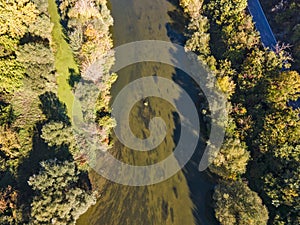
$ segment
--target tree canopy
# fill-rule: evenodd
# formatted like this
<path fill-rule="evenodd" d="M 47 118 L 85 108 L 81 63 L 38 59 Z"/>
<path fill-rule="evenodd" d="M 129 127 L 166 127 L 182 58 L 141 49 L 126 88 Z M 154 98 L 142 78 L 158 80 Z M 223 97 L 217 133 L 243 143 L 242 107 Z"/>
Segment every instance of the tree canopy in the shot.
<path fill-rule="evenodd" d="M 215 208 L 215 214 L 220 224 L 225 225 L 266 225 L 268 220 L 268 212 L 266 207 L 262 203 L 261 198 L 244 183 L 240 181 L 236 182 L 226 183 L 219 184 L 216 188 L 213 197 L 216 203 Z"/>
<path fill-rule="evenodd" d="M 41 171 L 36 175 L 31 176 L 28 182 L 29 184 L 35 192 L 31 206 L 32 206 L 31 211 L 30 223 L 35 224 L 47 224 L 51 223 L 58 224 L 74 224 L 78 217 L 88 209 L 88 207 L 95 203 L 96 199 L 94 193 L 89 193 L 78 185 L 79 177 L 79 173 L 80 173 L 73 162 L 59 162 L 56 160 L 49 160 L 47 161 L 41 162 Z"/>

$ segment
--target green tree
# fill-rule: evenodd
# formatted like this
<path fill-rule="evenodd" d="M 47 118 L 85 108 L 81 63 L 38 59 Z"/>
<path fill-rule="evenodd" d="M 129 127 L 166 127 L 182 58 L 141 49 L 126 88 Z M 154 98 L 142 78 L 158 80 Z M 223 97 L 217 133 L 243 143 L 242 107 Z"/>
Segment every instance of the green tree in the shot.
<path fill-rule="evenodd" d="M 290 146 L 283 149 L 281 148 L 279 154 L 292 154 L 295 156 L 294 160 L 291 160 L 292 156 L 289 156 L 290 159 L 286 160 L 280 160 L 278 159 L 273 161 L 275 165 L 273 170 L 268 173 L 269 174 L 264 175 L 264 189 L 266 193 L 271 200 L 271 204 L 277 207 L 281 206 L 285 207 L 289 207 L 290 211 L 295 213 L 299 212 L 300 208 L 299 209 L 300 201 L 299 191 L 300 181 L 300 165 L 299 161 L 300 149 L 300 144 L 295 147 Z M 281 164 L 277 163 L 281 161 Z M 288 166 L 285 164 L 289 164 Z"/>
<path fill-rule="evenodd" d="M 32 1 L 37 9 L 37 15 L 36 19 L 33 23 L 29 24 L 28 30 L 32 35 L 41 37 L 44 39 L 51 41 L 51 34 L 53 26 L 51 23 L 48 11 L 48 0 L 32 0 Z"/>
<path fill-rule="evenodd" d="M 31 42 L 20 46 L 16 52 L 18 62 L 22 63 L 26 69 L 26 74 L 28 74 L 28 79 L 30 79 L 29 85 L 31 86 L 33 90 L 44 92 L 46 88 L 52 87 L 55 79 L 54 72 L 54 55 L 51 49 L 47 46 L 42 43 Z"/>
<path fill-rule="evenodd" d="M 244 10 L 246 9 L 247 5 L 247 0 L 212 0 L 206 5 L 207 7 L 210 11 L 213 16 L 213 17 L 217 24 L 221 25 L 230 24 L 236 23 L 240 21 L 242 16 L 244 15 Z"/>
<path fill-rule="evenodd" d="M 49 160 L 40 163 L 42 168 L 39 174 L 31 176 L 28 182 L 29 184 L 35 192 L 33 200 L 31 204 L 31 210 L 30 223 L 33 224 L 75 224 L 75 222 L 79 217 L 82 214 L 96 201 L 95 194 L 89 191 L 79 187 L 79 177 L 80 173 L 73 162 L 59 162 L 56 160 Z"/>
<path fill-rule="evenodd" d="M 258 44 L 259 39 L 252 22 L 252 18 L 246 14 L 247 0 L 211 0 L 206 6 L 206 10 L 210 16 L 213 22 L 215 23 L 219 30 L 220 35 L 225 43 L 227 48 L 226 52 L 224 52 L 224 56 L 228 58 L 234 62 L 234 66 L 238 66 L 243 58 L 247 50 Z"/>
<path fill-rule="evenodd" d="M 54 56 L 52 50 L 48 47 L 41 43 L 36 43 L 32 42 L 21 46 L 19 46 L 17 53 L 16 51 L 17 59 L 18 61 L 24 64 L 24 66 L 28 67 L 29 65 L 37 67 L 40 65 L 46 65 L 48 64 L 53 65 L 54 61 Z"/>
<path fill-rule="evenodd" d="M 44 117 L 42 110 L 40 108 L 40 101 L 38 97 L 35 92 L 30 89 L 21 88 L 20 91 L 15 92 L 15 93 L 12 99 L 12 104 L 16 118 L 14 122 L 14 126 L 20 128 L 26 129 L 28 128 L 32 128 L 37 122 L 42 120 L 45 119 L 45 115 Z"/>
<path fill-rule="evenodd" d="M 217 186 L 213 195 L 213 198 L 215 202 L 215 214 L 220 224 L 225 225 L 266 225 L 268 220 L 268 213 L 267 208 L 263 205 L 262 201 L 258 195 L 253 191 L 244 183 L 240 181 L 228 183 L 222 183 Z"/>
<path fill-rule="evenodd" d="M 6 124 L 7 125 L 11 125 L 13 121 L 15 118 L 15 117 L 12 106 L 10 104 L 0 103 L 0 126 L 2 126 Z"/>
<path fill-rule="evenodd" d="M 261 152 L 271 152 L 278 148 L 282 147 L 286 144 L 293 145 L 299 141 L 300 131 L 300 125 L 298 121 L 298 111 L 294 111 L 290 108 L 287 109 L 280 112 L 276 112 L 266 115 L 264 122 L 263 129 L 259 136 L 260 138 L 259 143 L 260 143 L 259 147 Z"/>
<path fill-rule="evenodd" d="M 14 51 L 16 50 L 18 42 L 18 39 L 9 37 L 8 35 L 0 35 L 0 57 L 6 57 L 13 54 Z"/>
<path fill-rule="evenodd" d="M 22 79 L 24 76 L 25 70 L 22 64 L 13 59 L 0 59 L 0 94 L 11 94 L 16 90 L 21 87 L 22 83 Z"/>
<path fill-rule="evenodd" d="M 79 151 L 78 147 L 77 146 L 72 127 L 65 124 L 61 122 L 57 122 L 51 121 L 43 126 L 42 130 L 42 134 L 41 136 L 50 147 L 57 147 L 68 146 L 68 151 L 72 154 L 74 158 L 78 157 Z"/>

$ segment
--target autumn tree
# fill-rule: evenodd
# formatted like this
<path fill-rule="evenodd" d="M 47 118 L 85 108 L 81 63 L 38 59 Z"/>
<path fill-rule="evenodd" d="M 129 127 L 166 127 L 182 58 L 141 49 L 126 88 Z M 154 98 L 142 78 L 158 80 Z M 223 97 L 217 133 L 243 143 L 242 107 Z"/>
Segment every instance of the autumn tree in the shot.
<path fill-rule="evenodd" d="M 13 38 L 17 37 L 18 38 L 22 37 L 28 30 L 29 25 L 35 21 L 37 16 L 37 11 L 35 6 L 31 1 L 27 0 L 10 0 L 6 1 L 1 1 L 0 8 L 0 12 L 1 16 L 0 21 L 0 35 L 6 34 Z"/>
<path fill-rule="evenodd" d="M 203 4 L 203 0 L 180 0 L 179 2 L 181 7 L 184 9 L 184 13 L 185 12 L 193 19 L 197 18 L 201 14 L 200 10 L 201 10 Z"/>
<path fill-rule="evenodd" d="M 224 142 L 219 152 L 215 158 L 213 159 L 212 163 L 209 168 L 210 170 L 223 178 L 228 179 L 235 179 L 240 175 L 244 174 L 246 171 L 246 166 L 248 161 L 250 157 L 250 153 L 246 150 L 246 146 L 245 143 L 241 143 L 239 139 L 227 138 Z"/>
<path fill-rule="evenodd" d="M 20 211 L 17 206 L 18 198 L 18 192 L 10 185 L 6 186 L 8 187 L 2 188 L 0 190 L 0 223 L 4 225 L 12 225 L 20 223 L 22 219 Z"/>
<path fill-rule="evenodd" d="M 21 153 L 19 152 L 20 146 L 19 141 L 17 135 L 17 133 L 13 131 L 9 128 L 5 128 L 1 126 L 0 127 L 0 151 L 4 153 L 8 158 L 15 158 Z"/>
<path fill-rule="evenodd" d="M 192 51 L 199 54 L 205 56 L 209 56 L 210 52 L 209 46 L 210 36 L 208 32 L 209 25 L 206 17 L 199 15 L 198 17 L 191 21 L 187 28 L 190 34 L 186 43 L 185 48 L 190 51 Z"/>

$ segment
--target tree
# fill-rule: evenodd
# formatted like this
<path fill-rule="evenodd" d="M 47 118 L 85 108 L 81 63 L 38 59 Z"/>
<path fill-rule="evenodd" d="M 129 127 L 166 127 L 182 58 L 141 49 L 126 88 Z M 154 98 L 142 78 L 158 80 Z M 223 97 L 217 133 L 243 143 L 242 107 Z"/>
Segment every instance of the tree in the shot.
<path fill-rule="evenodd" d="M 209 46 L 210 36 L 208 32 L 209 26 L 208 20 L 205 16 L 199 15 L 198 17 L 191 21 L 191 22 L 188 26 L 188 30 L 191 34 L 189 36 L 187 41 L 185 45 L 185 48 L 190 51 L 192 51 L 204 56 L 208 56 L 210 54 L 210 50 Z"/>
<path fill-rule="evenodd" d="M 10 104 L 2 103 L 0 101 L 0 126 L 2 126 L 6 124 L 7 125 L 11 125 L 11 124 L 15 118 L 15 117 L 12 106 Z"/>
<path fill-rule="evenodd" d="M 275 151 L 271 162 L 273 166 L 269 165 L 267 169 L 263 174 L 261 178 L 263 182 L 263 190 L 267 197 L 268 203 L 270 208 L 272 209 L 271 214 L 271 224 L 289 224 L 293 225 L 299 224 L 300 200 L 299 190 L 300 182 L 300 162 L 299 158 L 300 154 L 300 145 L 293 146 L 286 144 L 285 146 Z M 270 154 L 271 156 L 264 158 L 270 161 L 272 154 Z"/>
<path fill-rule="evenodd" d="M 8 0 L 6 1 L 1 1 L 0 8 L 0 15 L 1 13 L 0 22 L 0 35 L 5 34 L 9 35 L 13 38 L 15 37 L 20 38 L 27 32 L 28 28 L 29 25 L 35 21 L 37 16 L 37 12 L 36 8 L 34 4 L 28 0 Z"/>
<path fill-rule="evenodd" d="M 95 194 L 83 188 L 79 187 L 79 177 L 80 173 L 73 162 L 60 162 L 56 160 L 41 161 L 41 171 L 36 175 L 31 176 L 28 182 L 29 184 L 35 192 L 33 200 L 31 204 L 31 210 L 30 223 L 33 224 L 51 224 L 50 223 L 59 225 L 68 224 L 75 224 L 75 222 L 79 217 L 82 214 L 96 201 Z"/>
<path fill-rule="evenodd" d="M 18 62 L 22 63 L 26 69 L 26 73 L 29 77 L 31 81 L 32 85 L 32 89 L 37 90 L 41 90 L 44 92 L 45 87 L 50 84 L 55 77 L 54 74 L 54 55 L 51 49 L 47 46 L 42 43 L 35 42 L 31 42 L 20 46 L 16 52 Z"/>
<path fill-rule="evenodd" d="M 73 140 L 72 135 L 72 130 L 61 122 L 51 122 L 46 124 L 45 124 L 42 129 L 42 133 L 41 137 L 47 142 L 49 146 L 59 146 L 61 145 L 70 143 L 71 140 Z"/>
<path fill-rule="evenodd" d="M 67 112 L 66 105 L 61 102 L 58 98 L 56 94 L 51 91 L 48 91 L 39 96 L 39 98 L 41 103 L 40 108 L 42 109 L 43 113 L 49 121 L 51 120 L 55 121 L 59 121 L 64 123 L 66 124 L 70 124 L 70 121 L 67 115 Z"/>
<path fill-rule="evenodd" d="M 222 38 L 227 48 L 226 52 L 224 52 L 224 56 L 234 62 L 234 66 L 238 66 L 245 54 L 247 49 L 250 49 L 256 45 L 259 41 L 258 36 L 254 28 L 252 20 L 250 16 L 246 14 L 245 10 L 247 6 L 247 0 L 212 0 L 206 5 L 206 9 L 212 20 L 215 23 L 219 30 L 218 32 Z"/>
<path fill-rule="evenodd" d="M 247 0 L 211 0 L 207 6 L 208 10 L 209 10 L 217 24 L 222 25 L 235 23 L 239 22 L 241 18 L 244 14 L 244 10 L 246 9 L 247 5 Z"/>
<path fill-rule="evenodd" d="M 30 65 L 34 66 L 45 65 L 49 64 L 52 65 L 54 64 L 54 56 L 52 50 L 48 47 L 41 43 L 36 43 L 32 42 L 24 45 L 19 46 L 17 53 L 16 51 L 17 59 L 20 62 L 25 64 L 23 65 L 27 67 Z"/>
<path fill-rule="evenodd" d="M 283 72 L 277 74 L 279 75 L 273 77 L 270 81 L 270 85 L 268 89 L 268 92 L 267 101 L 277 108 L 281 110 L 287 107 L 287 102 L 290 100 L 297 100 L 300 96 L 300 75 L 295 71 L 287 71 Z"/>
<path fill-rule="evenodd" d="M 31 0 L 34 4 L 37 10 L 37 15 L 36 20 L 32 23 L 30 23 L 28 27 L 28 31 L 34 36 L 38 36 L 46 40 L 51 41 L 51 34 L 53 26 L 53 25 L 50 20 L 50 17 L 48 11 L 48 0 Z"/>
<path fill-rule="evenodd" d="M 21 88 L 20 91 L 15 92 L 15 93 L 12 99 L 12 104 L 16 118 L 15 123 L 14 121 L 14 126 L 20 128 L 30 128 L 34 126 L 37 122 L 42 120 L 46 118 L 45 117 L 42 112 L 42 111 L 39 106 L 40 106 L 40 101 L 38 97 L 35 92 L 30 89 Z"/>
<path fill-rule="evenodd" d="M 271 204 L 277 208 L 280 206 L 289 207 L 290 212 L 297 214 L 299 211 L 300 198 L 299 194 L 300 178 L 300 163 L 299 159 L 300 151 L 300 144 L 295 147 L 289 146 L 284 149 L 281 148 L 280 154 L 284 154 L 285 155 L 290 153 L 293 156 L 288 156 L 288 160 L 281 160 L 278 158 L 275 160 L 273 160 L 274 164 L 274 169 L 263 176 L 264 182 L 264 189 L 266 193 L 271 200 Z M 281 164 L 278 163 L 281 162 Z"/>
<path fill-rule="evenodd" d="M 217 186 L 213 195 L 213 198 L 215 202 L 215 215 L 220 224 L 225 225 L 266 225 L 268 220 L 268 213 L 267 208 L 263 205 L 262 201 L 258 195 L 254 192 L 244 183 L 240 181 L 228 183 L 222 183 Z"/>
<path fill-rule="evenodd" d="M 0 57 L 6 57 L 12 55 L 12 53 L 16 50 L 18 42 L 18 39 L 9 37 L 8 35 L 0 35 Z"/>
<path fill-rule="evenodd" d="M 19 211 L 17 208 L 18 192 L 11 186 L 9 185 L 4 188 L 1 188 L 0 193 L 0 223 L 4 225 L 10 225 L 19 224 L 22 219 Z"/>
<path fill-rule="evenodd" d="M 43 126 L 41 138 L 43 138 L 48 145 L 48 146 L 53 147 L 57 147 L 59 148 L 63 146 L 68 146 L 68 149 L 74 158 L 78 156 L 79 152 L 78 148 L 76 144 L 77 143 L 74 136 L 73 129 L 69 126 L 61 122 L 57 122 L 51 121 Z"/>
<path fill-rule="evenodd" d="M 13 158 L 17 157 L 20 153 L 19 150 L 21 146 L 20 145 L 17 135 L 18 134 L 14 132 L 10 129 L 5 129 L 4 127 L 0 126 L 0 151 L 4 153 L 8 158 Z"/>
<path fill-rule="evenodd" d="M 51 23 L 49 16 L 45 14 L 40 14 L 37 18 L 35 22 L 30 24 L 29 28 L 28 26 L 28 31 L 33 35 L 38 36 L 49 41 L 51 40 L 51 34 L 53 26 Z"/>
<path fill-rule="evenodd" d="M 209 168 L 213 173 L 215 173 L 223 178 L 228 179 L 236 179 L 237 176 L 242 174 L 246 172 L 246 166 L 248 161 L 250 157 L 250 153 L 246 150 L 246 146 L 245 143 L 241 143 L 239 139 L 235 138 L 227 138 L 223 144 L 217 156 L 213 159 L 212 163 Z"/>
<path fill-rule="evenodd" d="M 294 111 L 290 108 L 287 109 L 280 112 L 276 112 L 266 115 L 264 122 L 263 129 L 258 137 L 260 137 L 259 144 L 260 142 L 259 149 L 262 152 L 271 152 L 278 148 L 282 147 L 286 144 L 293 145 L 299 141 L 300 131 L 299 127 L 300 127 L 297 111 Z"/>
<path fill-rule="evenodd" d="M 236 71 L 232 69 L 231 64 L 231 62 L 227 60 L 223 60 L 218 63 L 219 68 L 218 69 L 216 72 L 217 82 L 218 80 L 218 85 L 221 91 L 222 91 L 226 94 L 228 99 L 230 99 L 230 98 L 235 92 L 236 85 L 233 79 L 236 73 Z"/>
<path fill-rule="evenodd" d="M 0 94 L 11 94 L 16 90 L 21 87 L 22 83 L 22 79 L 24 76 L 25 70 L 22 64 L 13 59 L 0 59 Z"/>
<path fill-rule="evenodd" d="M 200 15 L 201 7 L 202 9 L 203 0 L 180 0 L 179 2 L 181 7 L 185 10 L 183 11 L 186 12 L 192 19 L 196 18 Z"/>

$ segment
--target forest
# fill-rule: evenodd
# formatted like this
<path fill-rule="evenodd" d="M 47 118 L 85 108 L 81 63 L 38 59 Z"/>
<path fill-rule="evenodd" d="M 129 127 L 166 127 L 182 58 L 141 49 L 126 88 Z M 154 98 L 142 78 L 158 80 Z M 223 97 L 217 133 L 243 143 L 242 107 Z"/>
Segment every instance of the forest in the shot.
<path fill-rule="evenodd" d="M 111 129 L 115 126 L 115 121 L 110 116 L 110 89 L 117 78 L 117 74 L 109 74 L 114 61 L 114 55 L 109 53 L 113 46 L 111 30 L 113 20 L 106 0 L 0 0 L 0 224 L 6 225 L 25 224 L 75 224 L 77 219 L 91 206 L 95 204 L 99 194 L 93 187 L 89 177 L 89 169 L 86 156 L 76 141 L 73 132 L 72 110 L 74 98 L 73 93 L 80 80 L 89 81 L 89 68 L 95 61 L 101 61 L 101 85 L 95 113 L 102 145 L 106 148 L 112 147 Z M 226 135 L 220 152 L 212 161 L 209 170 L 217 180 L 217 184 L 212 195 L 215 219 L 222 225 L 300 225 L 300 117 L 300 108 L 294 108 L 288 103 L 300 98 L 300 18 L 299 14 L 300 4 L 297 0 L 261 0 L 271 26 L 279 43 L 275 51 L 264 48 L 260 40 L 260 36 L 247 9 L 247 0 L 179 0 L 175 1 L 186 22 L 184 33 L 186 51 L 191 51 L 197 54 L 200 61 L 206 64 L 215 75 L 220 89 L 224 92 L 228 100 L 229 121 L 226 127 Z"/>

